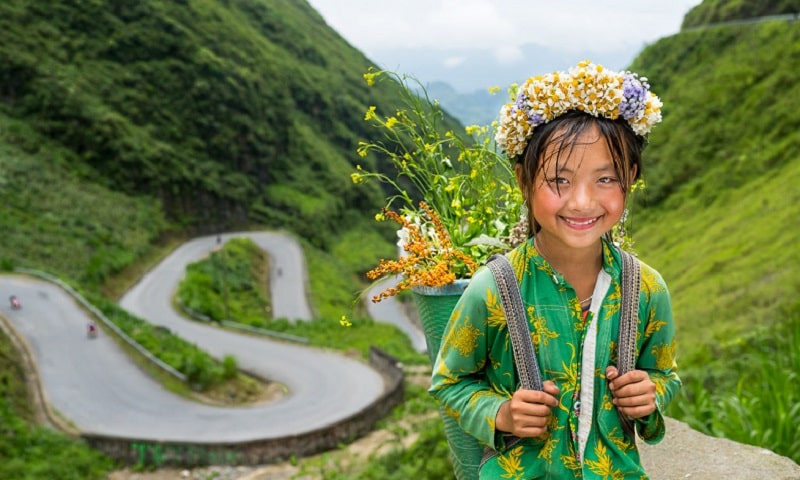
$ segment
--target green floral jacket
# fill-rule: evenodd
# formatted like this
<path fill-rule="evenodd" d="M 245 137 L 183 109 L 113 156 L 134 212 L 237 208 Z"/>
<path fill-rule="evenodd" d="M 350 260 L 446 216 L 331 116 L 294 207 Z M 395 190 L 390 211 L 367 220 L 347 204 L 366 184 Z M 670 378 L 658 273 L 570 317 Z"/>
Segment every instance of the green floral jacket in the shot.
<path fill-rule="evenodd" d="M 443 335 L 442 344 L 434 369 L 430 391 L 443 405 L 447 414 L 455 418 L 464 430 L 498 453 L 481 467 L 480 478 L 502 479 L 567 479 L 571 478 L 642 479 L 647 477 L 641 465 L 634 440 L 623 432 L 605 376 L 606 366 L 616 364 L 621 290 L 621 260 L 617 249 L 604 241 L 603 264 L 588 317 L 584 319 L 575 291 L 546 261 L 529 241 L 508 254 L 519 282 L 538 362 L 544 380 L 552 380 L 559 389 L 559 405 L 554 408 L 546 436 L 526 439 L 507 447 L 503 433 L 495 431 L 495 420 L 498 409 L 519 387 L 506 321 L 491 271 L 484 267 L 476 273 L 455 308 Z M 635 422 L 639 436 L 648 443 L 658 443 L 665 434 L 663 411 L 680 388 L 680 380 L 676 372 L 674 332 L 670 297 L 665 283 L 657 271 L 643 263 L 638 320 L 636 368 L 647 372 L 656 386 L 657 412 Z M 583 365 L 586 352 L 595 362 Z"/>

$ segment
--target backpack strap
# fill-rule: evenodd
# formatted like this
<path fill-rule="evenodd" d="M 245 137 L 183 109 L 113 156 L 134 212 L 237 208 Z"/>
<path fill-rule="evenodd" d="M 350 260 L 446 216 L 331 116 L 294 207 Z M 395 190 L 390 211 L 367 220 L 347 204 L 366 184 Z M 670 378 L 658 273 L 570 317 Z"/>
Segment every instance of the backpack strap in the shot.
<path fill-rule="evenodd" d="M 620 376 L 635 369 L 636 355 L 636 342 L 638 318 L 639 295 L 641 287 L 641 264 L 634 256 L 623 250 L 619 249 L 622 260 L 621 299 L 621 315 L 619 328 L 617 368 Z M 624 431 L 635 441 L 635 430 L 633 420 L 625 415 L 619 414 L 620 419 Z"/>
<path fill-rule="evenodd" d="M 519 284 L 510 261 L 504 255 L 494 254 L 488 260 L 486 264 L 493 275 L 498 288 L 498 292 L 506 319 L 515 362 L 522 387 L 527 390 L 543 390 L 543 385 L 541 373 L 535 354 L 531 338 L 530 330 L 520 292 Z M 480 462 L 478 470 L 490 459 L 499 454 L 494 450 L 486 446 Z M 510 448 L 521 440 L 519 437 L 506 433 L 505 438 L 506 447 Z"/>
<path fill-rule="evenodd" d="M 543 384 L 540 369 L 534 351 L 528 322 L 521 296 L 518 282 L 510 261 L 504 255 L 497 254 L 490 256 L 487 265 L 494 277 L 506 319 L 517 369 L 522 387 L 527 390 L 543 390 Z"/>

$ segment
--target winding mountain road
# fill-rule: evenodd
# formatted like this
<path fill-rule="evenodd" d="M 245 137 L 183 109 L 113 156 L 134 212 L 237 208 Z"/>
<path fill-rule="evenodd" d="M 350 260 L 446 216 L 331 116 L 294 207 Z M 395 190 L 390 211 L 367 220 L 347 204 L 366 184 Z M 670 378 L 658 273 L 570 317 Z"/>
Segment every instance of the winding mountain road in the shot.
<path fill-rule="evenodd" d="M 29 345 L 36 363 L 46 401 L 81 432 L 146 440 L 205 443 L 236 442 L 283 437 L 316 430 L 361 411 L 384 392 L 384 381 L 379 373 L 362 363 L 340 355 L 308 347 L 232 332 L 183 318 L 172 309 L 171 299 L 188 263 L 201 259 L 219 244 L 215 235 L 195 239 L 181 246 L 141 279 L 119 302 L 124 308 L 154 324 L 161 325 L 217 357 L 230 354 L 236 357 L 241 368 L 287 387 L 288 393 L 278 400 L 260 405 L 233 408 L 204 405 L 173 395 L 141 370 L 105 334 L 89 340 L 84 332 L 89 318 L 72 297 L 53 284 L 21 275 L 0 276 L 0 293 L 17 295 L 23 303 L 22 310 L 11 310 L 8 302 L 0 302 L 0 313 Z M 305 295 L 305 268 L 302 252 L 294 240 L 284 234 L 272 232 L 222 234 L 219 240 L 223 242 L 235 237 L 249 237 L 269 254 L 272 260 L 271 289 L 274 316 L 302 320 L 312 318 Z"/>

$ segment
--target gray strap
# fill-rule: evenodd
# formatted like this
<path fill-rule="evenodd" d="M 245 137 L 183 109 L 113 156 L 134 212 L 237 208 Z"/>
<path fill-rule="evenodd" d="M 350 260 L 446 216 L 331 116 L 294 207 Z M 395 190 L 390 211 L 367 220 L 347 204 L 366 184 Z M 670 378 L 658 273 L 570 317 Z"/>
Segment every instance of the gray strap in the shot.
<path fill-rule="evenodd" d="M 495 254 L 488 259 L 487 266 L 492 273 L 497 285 L 502 307 L 505 314 L 516 365 L 522 388 L 529 390 L 543 390 L 542 378 L 532 343 L 530 331 L 517 279 L 510 261 L 503 255 Z M 490 459 L 497 455 L 496 451 L 486 446 L 478 470 Z M 520 441 L 520 438 L 513 435 L 505 435 L 506 448 L 510 448 Z"/>
<path fill-rule="evenodd" d="M 510 261 L 503 255 L 495 254 L 490 257 L 487 264 L 494 277 L 506 319 L 517 369 L 522 387 L 527 390 L 543 390 L 542 376 L 536 359 L 527 318 L 521 296 L 519 285 Z"/>
<path fill-rule="evenodd" d="M 620 376 L 635 369 L 636 353 L 636 341 L 640 284 L 641 280 L 640 264 L 638 260 L 630 254 L 620 249 L 622 264 L 621 318 L 619 329 L 618 354 L 618 362 L 617 366 Z"/>
<path fill-rule="evenodd" d="M 619 248 L 622 260 L 621 315 L 619 328 L 617 368 L 620 376 L 635 369 L 636 355 L 636 342 L 639 298 L 641 279 L 641 267 L 639 261 L 630 254 Z M 619 415 L 623 430 L 635 441 L 635 427 L 632 419 L 624 415 Z"/>

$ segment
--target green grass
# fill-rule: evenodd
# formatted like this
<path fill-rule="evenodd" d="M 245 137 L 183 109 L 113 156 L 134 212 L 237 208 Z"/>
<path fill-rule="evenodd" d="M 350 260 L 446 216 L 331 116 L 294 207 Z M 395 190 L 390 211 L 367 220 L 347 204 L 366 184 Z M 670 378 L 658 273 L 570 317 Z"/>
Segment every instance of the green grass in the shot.
<path fill-rule="evenodd" d="M 50 479 L 57 480 L 92 480 L 105 478 L 106 473 L 114 466 L 114 462 L 106 456 L 90 448 L 83 442 L 47 427 L 33 425 L 34 411 L 24 379 L 24 369 L 20 355 L 4 332 L 0 331 L 0 427 L 0 478 L 26 480 Z"/>
<path fill-rule="evenodd" d="M 693 428 L 713 436 L 727 438 L 739 442 L 766 448 L 800 463 L 800 438 L 797 434 L 797 428 L 800 423 L 800 303 L 788 315 L 790 322 L 771 331 L 763 327 L 759 328 L 751 338 L 727 349 L 726 356 L 730 361 L 726 369 L 716 369 L 713 376 L 704 375 L 700 372 L 693 372 L 688 375 L 681 396 L 671 411 L 673 415 L 690 424 Z M 730 383 L 735 384 L 733 389 L 717 388 Z"/>
<path fill-rule="evenodd" d="M 87 184 L 53 158 L 68 157 L 68 151 L 43 143 L 38 155 L 30 155 L 4 142 L 13 136 L 13 123 L 0 113 L 0 203 L 2 210 L 0 217 L 0 229 L 3 233 L 0 259 L 9 265 L 45 270 L 63 278 L 68 278 L 88 288 L 95 288 L 149 251 L 151 245 L 167 227 L 158 203 L 150 198 L 127 196 L 96 184 Z"/>
<path fill-rule="evenodd" d="M 449 450 L 444 435 L 444 426 L 437 414 L 437 405 L 434 399 L 428 395 L 425 389 L 412 383 L 406 382 L 405 402 L 393 410 L 390 417 L 380 422 L 379 427 L 384 429 L 389 435 L 380 446 L 383 453 L 373 453 L 361 461 L 353 461 L 352 456 L 336 452 L 331 452 L 300 461 L 300 470 L 297 477 L 304 478 L 309 475 L 325 480 L 366 480 L 377 479 L 398 480 L 405 479 L 442 480 L 451 480 L 455 479 L 449 460 Z M 408 441 L 416 436 L 415 441 Z"/>
<path fill-rule="evenodd" d="M 658 269 L 668 283 L 672 297 L 679 344 L 679 360 L 684 366 L 704 365 L 718 358 L 720 352 L 726 345 L 738 343 L 760 327 L 780 324 L 783 320 L 782 310 L 800 289 L 800 277 L 795 266 L 800 265 L 800 251 L 793 226 L 797 224 L 800 191 L 796 187 L 800 179 L 800 162 L 792 162 L 772 171 L 769 175 L 756 177 L 749 184 L 725 192 L 717 199 L 708 203 L 685 196 L 672 202 L 674 209 L 668 206 L 644 212 L 634 235 L 636 248 L 642 259 Z"/>

